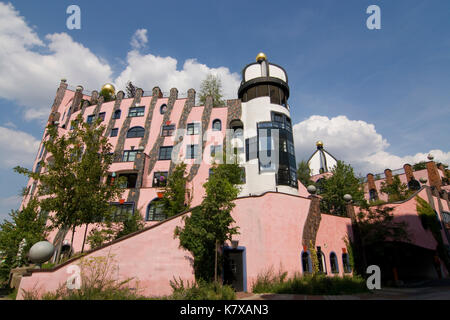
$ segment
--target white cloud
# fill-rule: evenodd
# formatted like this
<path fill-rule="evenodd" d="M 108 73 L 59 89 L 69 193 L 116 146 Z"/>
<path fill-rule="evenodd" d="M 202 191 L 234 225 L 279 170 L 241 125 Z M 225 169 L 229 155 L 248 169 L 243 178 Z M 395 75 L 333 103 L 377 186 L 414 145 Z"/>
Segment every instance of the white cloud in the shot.
<path fill-rule="evenodd" d="M 162 57 L 149 54 L 142 54 L 136 50 L 133 50 L 128 53 L 127 60 L 127 66 L 120 75 L 116 78 L 115 83 L 117 88 L 125 88 L 127 81 L 131 81 L 136 85 L 146 90 L 150 90 L 155 86 L 159 86 L 163 92 L 167 92 L 172 88 L 177 88 L 180 93 L 185 92 L 191 88 L 199 89 L 201 83 L 209 73 L 219 77 L 222 82 L 224 97 L 229 98 L 236 97 L 237 92 L 240 82 L 240 76 L 236 73 L 231 73 L 227 67 L 211 68 L 204 64 L 199 63 L 194 59 L 189 59 L 185 61 L 181 70 L 177 69 L 177 60 L 171 57 Z"/>
<path fill-rule="evenodd" d="M 20 196 L 16 195 L 17 196 L 12 196 L 4 198 L 0 198 L 0 222 L 3 222 L 3 218 L 4 219 L 8 218 L 8 214 L 11 210 L 15 210 L 19 208 L 20 205 L 22 200 Z"/>
<path fill-rule="evenodd" d="M 138 50 L 145 47 L 148 41 L 147 34 L 147 30 L 145 29 L 138 29 L 132 37 L 131 41 L 130 43 L 133 49 Z"/>
<path fill-rule="evenodd" d="M 27 166 L 31 166 L 33 163 L 40 144 L 40 141 L 35 138 L 31 135 L 22 131 L 12 129 L 0 126 L 0 150 L 2 150 L 2 157 L 0 157 L 0 168 L 10 169 L 16 165 Z"/>
<path fill-rule="evenodd" d="M 210 73 L 219 76 L 222 80 L 225 97 L 235 97 L 241 79 L 237 73 L 230 73 L 229 69 L 224 67 L 212 68 L 198 62 L 194 59 L 189 59 L 185 61 L 181 70 L 177 69 L 177 60 L 171 57 L 161 57 L 150 54 L 141 54 L 139 50 L 145 48 L 148 41 L 146 29 L 138 29 L 131 39 L 131 49 L 127 56 L 127 64 L 116 79 L 114 79 L 111 66 L 102 58 L 92 52 L 81 44 L 76 42 L 67 33 L 57 33 L 45 35 L 44 42 L 19 14 L 11 4 L 0 3 L 0 97 L 14 101 L 25 107 L 25 118 L 29 120 L 34 119 L 46 119 L 55 95 L 55 92 L 61 78 L 66 78 L 71 86 L 81 85 L 88 90 L 99 89 L 105 82 L 114 82 L 119 89 L 125 89 L 127 81 L 131 80 L 134 84 L 150 91 L 155 86 L 159 86 L 165 93 L 175 86 L 180 92 L 186 92 L 190 87 L 198 89 L 202 80 Z"/>
<path fill-rule="evenodd" d="M 396 169 L 400 168 L 406 163 L 413 164 L 427 159 L 428 152 L 432 154 L 437 162 L 450 163 L 450 152 L 446 152 L 439 150 L 430 150 L 425 153 L 418 153 L 414 155 L 400 157 L 386 151 L 390 144 L 376 130 L 374 125 L 363 121 L 350 120 L 345 116 L 338 116 L 331 119 L 325 116 L 314 115 L 309 118 L 301 122 L 294 125 L 294 138 L 296 150 L 296 156 L 299 161 L 303 159 L 306 161 L 315 150 L 315 142 L 321 139 L 324 143 L 324 148 L 339 160 L 342 160 L 352 165 L 357 173 L 366 174 L 370 172 L 375 173 L 383 172 L 385 168 Z"/>

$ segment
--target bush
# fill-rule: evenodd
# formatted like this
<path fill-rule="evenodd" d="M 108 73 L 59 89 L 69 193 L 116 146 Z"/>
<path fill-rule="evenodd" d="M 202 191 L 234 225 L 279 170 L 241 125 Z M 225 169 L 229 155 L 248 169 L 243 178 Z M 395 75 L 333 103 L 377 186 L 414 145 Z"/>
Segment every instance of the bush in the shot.
<path fill-rule="evenodd" d="M 177 281 L 174 277 L 174 281 L 169 281 L 173 291 L 172 295 L 167 298 L 170 300 L 232 300 L 236 299 L 235 292 L 233 288 L 227 285 L 223 285 L 217 282 L 211 282 L 199 281 L 196 283 L 191 283 L 188 281 L 185 286 L 183 280 Z"/>
<path fill-rule="evenodd" d="M 272 270 L 270 270 L 258 276 L 256 281 L 253 285 L 252 290 L 255 293 L 299 294 L 318 295 L 335 295 L 368 292 L 365 280 L 359 276 L 346 276 L 340 277 L 338 276 L 330 277 L 320 274 L 305 275 L 295 274 L 293 278 L 287 279 L 287 272 L 279 272 L 278 274 L 274 274 Z"/>

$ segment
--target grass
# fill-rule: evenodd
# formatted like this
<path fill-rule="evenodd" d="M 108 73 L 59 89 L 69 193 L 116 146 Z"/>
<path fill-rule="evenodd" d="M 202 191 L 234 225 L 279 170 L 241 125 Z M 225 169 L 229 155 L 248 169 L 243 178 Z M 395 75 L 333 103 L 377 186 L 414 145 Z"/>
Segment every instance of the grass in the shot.
<path fill-rule="evenodd" d="M 318 274 L 310 275 L 302 275 L 296 274 L 291 278 L 287 278 L 287 272 L 280 272 L 277 274 L 270 270 L 258 276 L 256 281 L 253 285 L 252 290 L 255 293 L 297 294 L 316 295 L 335 295 L 361 293 L 369 291 L 366 285 L 366 281 L 362 277 L 356 276 L 346 276 L 342 277 L 338 276 L 333 277 L 329 277 L 325 275 Z"/>

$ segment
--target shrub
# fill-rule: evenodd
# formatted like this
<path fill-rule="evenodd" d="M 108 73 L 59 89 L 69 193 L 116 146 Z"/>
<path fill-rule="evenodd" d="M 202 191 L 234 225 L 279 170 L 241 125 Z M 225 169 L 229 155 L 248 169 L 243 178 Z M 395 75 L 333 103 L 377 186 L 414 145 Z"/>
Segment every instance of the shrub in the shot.
<path fill-rule="evenodd" d="M 174 281 L 169 281 L 173 291 L 172 295 L 167 298 L 170 300 L 234 300 L 236 297 L 235 292 L 233 288 L 227 285 L 223 285 L 217 282 L 207 282 L 200 280 L 200 281 L 191 283 L 187 280 L 186 287 L 183 280 L 181 278 L 178 282 L 174 277 Z"/>
<path fill-rule="evenodd" d="M 256 281 L 253 285 L 252 290 L 255 293 L 299 294 L 318 295 L 335 295 L 357 293 L 368 291 L 365 280 L 359 276 L 348 276 L 338 277 L 340 276 L 330 277 L 322 274 L 304 275 L 296 274 L 291 278 L 287 279 L 287 273 L 281 272 L 274 274 L 272 270 L 270 270 L 258 276 Z"/>

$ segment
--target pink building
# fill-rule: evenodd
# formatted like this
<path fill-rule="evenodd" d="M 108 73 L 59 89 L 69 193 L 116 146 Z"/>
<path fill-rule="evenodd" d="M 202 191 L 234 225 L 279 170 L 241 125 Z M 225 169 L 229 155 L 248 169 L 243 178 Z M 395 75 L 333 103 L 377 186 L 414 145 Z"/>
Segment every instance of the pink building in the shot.
<path fill-rule="evenodd" d="M 119 278 L 135 277 L 148 295 L 170 294 L 169 281 L 175 278 L 194 280 L 190 253 L 179 248 L 179 240 L 173 237 L 175 227 L 182 225 L 182 217 L 188 212 L 166 219 L 158 205 L 158 190 L 178 161 L 186 161 L 190 187 L 194 190 L 191 208 L 200 205 L 204 193 L 202 184 L 208 179 L 212 156 L 221 150 L 225 139 L 238 149 L 238 158 L 245 176 L 233 215 L 240 232 L 231 243 L 224 244 L 224 281 L 231 284 L 239 291 L 249 291 L 257 276 L 270 269 L 286 271 L 290 274 L 311 272 L 311 246 L 317 250 L 322 271 L 331 276 L 352 273 L 346 239 L 353 237 L 351 216 L 360 209 L 348 204 L 349 218 L 320 213 L 320 197 L 308 193 L 305 187 L 297 180 L 294 142 L 290 112 L 288 79 L 286 71 L 281 67 L 268 61 L 264 54 L 259 54 L 256 61 L 243 68 L 241 85 L 238 91 L 238 99 L 228 100 L 221 106 L 213 106 L 212 99 L 207 99 L 205 105 L 196 105 L 196 94 L 194 89 L 189 90 L 186 97 L 180 97 L 174 87 L 166 98 L 157 86 L 148 94 L 138 88 L 134 98 L 126 98 L 122 91 L 115 93 L 115 99 L 106 103 L 96 90 L 87 96 L 80 85 L 75 91 L 69 90 L 65 80 L 61 80 L 48 122 L 58 125 L 61 135 L 69 131 L 71 121 L 81 114 L 87 123 L 100 117 L 106 127 L 106 134 L 114 148 L 114 162 L 110 168 L 112 177 L 127 176 L 127 190 L 114 205 L 120 213 L 142 212 L 147 224 L 145 229 L 88 252 L 87 256 L 104 256 L 110 253 L 114 254 L 120 269 Z M 34 270 L 22 279 L 20 289 L 30 289 L 36 286 L 44 291 L 53 290 L 66 281 L 68 267 L 79 262 L 75 258 L 50 270 Z M 412 198 L 405 202 L 393 205 L 400 219 L 407 211 L 414 221 L 412 229 L 417 240 L 414 245 L 433 252 L 437 245 L 422 227 L 414 207 L 416 201 Z M 449 211 L 449 204 L 422 186 L 417 192 L 444 211 Z M 60 230 L 50 235 L 50 240 L 56 246 L 62 242 L 64 250 L 70 249 L 71 232 Z M 83 243 L 84 227 L 76 230 L 72 251 L 79 252 Z M 33 169 L 41 170 L 38 164 L 41 160 L 48 161 L 52 158 L 41 145 Z M 29 192 L 22 201 L 24 205 L 36 191 L 36 182 L 29 180 Z M 437 273 L 427 269 L 426 277 L 438 277 Z M 43 142 L 48 137 L 44 131 Z"/>

